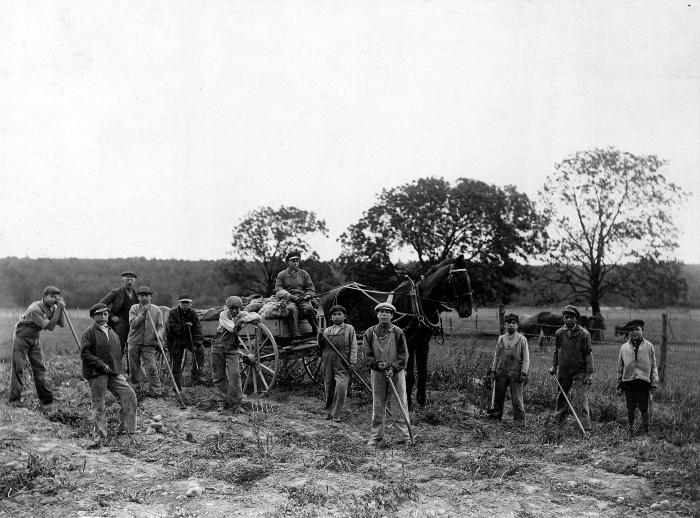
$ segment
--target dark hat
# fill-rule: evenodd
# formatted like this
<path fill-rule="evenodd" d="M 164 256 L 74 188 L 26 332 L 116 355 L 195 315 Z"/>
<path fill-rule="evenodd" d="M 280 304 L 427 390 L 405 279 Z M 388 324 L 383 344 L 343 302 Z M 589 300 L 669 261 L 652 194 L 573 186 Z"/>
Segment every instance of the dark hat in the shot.
<path fill-rule="evenodd" d="M 146 294 L 150 295 L 153 294 L 153 290 L 150 287 L 146 286 L 140 286 L 136 291 L 137 295 L 140 294 Z"/>
<path fill-rule="evenodd" d="M 131 271 L 124 271 L 123 273 L 122 271 L 121 277 L 130 277 L 135 278 L 139 277 L 133 272 Z"/>
<path fill-rule="evenodd" d="M 627 332 L 633 328 L 634 328 L 638 327 L 643 329 L 645 324 L 643 320 L 639 319 L 635 319 L 630 321 L 625 324 L 624 328 Z"/>
<path fill-rule="evenodd" d="M 180 296 L 179 294 L 178 302 L 190 302 L 191 304 L 192 300 L 191 297 L 187 294 L 181 294 Z"/>
<path fill-rule="evenodd" d="M 336 312 L 339 311 L 343 313 L 345 316 L 347 313 L 345 307 L 341 305 L 334 305 L 330 310 L 330 312 L 329 312 L 331 315 Z"/>
<path fill-rule="evenodd" d="M 573 305 L 566 305 L 562 310 L 562 315 L 568 314 L 572 314 L 573 315 L 578 319 L 580 318 L 580 313 L 577 307 Z"/>
<path fill-rule="evenodd" d="M 225 305 L 228 307 L 241 307 L 243 306 L 243 302 L 241 298 L 237 296 L 230 296 L 225 300 Z"/>
<path fill-rule="evenodd" d="M 44 288 L 43 293 L 44 296 L 51 294 L 60 294 L 61 290 L 58 288 L 54 286 L 51 285 Z"/>
<path fill-rule="evenodd" d="M 296 258 L 301 259 L 301 253 L 298 251 L 294 250 L 287 253 L 285 260 L 287 262 L 292 259 Z"/>
<path fill-rule="evenodd" d="M 375 313 L 380 311 L 381 310 L 387 310 L 393 312 L 391 313 L 396 313 L 396 309 L 394 305 L 388 302 L 384 302 L 377 304 L 374 309 Z"/>
<path fill-rule="evenodd" d="M 106 304 L 102 303 L 98 303 L 89 308 L 89 316 L 92 317 L 97 313 L 106 312 L 108 312 L 108 307 Z"/>
<path fill-rule="evenodd" d="M 513 313 L 507 313 L 509 314 L 505 315 L 504 322 L 513 321 L 514 321 L 517 323 L 519 323 L 519 317 L 517 314 Z"/>

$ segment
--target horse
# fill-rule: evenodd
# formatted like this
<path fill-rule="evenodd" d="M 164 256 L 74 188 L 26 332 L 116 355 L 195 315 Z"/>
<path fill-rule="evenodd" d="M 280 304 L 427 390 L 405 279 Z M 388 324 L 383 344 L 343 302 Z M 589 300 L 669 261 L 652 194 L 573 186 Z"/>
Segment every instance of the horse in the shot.
<path fill-rule="evenodd" d="M 460 255 L 454 259 L 448 258 L 433 266 L 416 283 L 408 276 L 391 292 L 377 291 L 370 287 L 356 283 L 340 287 L 325 294 L 320 300 L 327 322 L 330 322 L 330 308 L 336 304 L 342 304 L 347 310 L 347 321 L 355 327 L 359 335 L 378 322 L 373 307 L 380 302 L 390 301 L 398 310 L 392 323 L 402 328 L 406 336 L 409 354 L 407 369 L 407 392 L 408 402 L 412 407 L 412 393 L 416 380 L 417 370 L 417 388 L 416 401 L 423 406 L 426 401 L 427 369 L 430 338 L 442 330 L 440 312 L 452 309 L 446 304 L 453 304 L 462 319 L 471 316 L 473 302 L 471 285 L 464 256 Z"/>
<path fill-rule="evenodd" d="M 556 330 L 564 326 L 563 315 L 549 311 L 542 311 L 533 316 L 527 317 L 522 320 L 519 326 L 519 331 L 526 335 L 535 336 L 539 337 L 540 348 L 542 348 L 544 339 L 548 340 L 555 334 Z M 603 340 L 604 322 L 602 316 L 590 316 L 582 315 L 578 320 L 578 324 L 589 331 L 593 340 Z"/>

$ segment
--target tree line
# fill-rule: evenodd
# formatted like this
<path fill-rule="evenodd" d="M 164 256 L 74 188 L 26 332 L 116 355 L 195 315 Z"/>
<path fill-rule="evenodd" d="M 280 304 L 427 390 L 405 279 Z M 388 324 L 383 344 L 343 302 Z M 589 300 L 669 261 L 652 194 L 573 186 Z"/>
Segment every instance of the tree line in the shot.
<path fill-rule="evenodd" d="M 343 250 L 335 261 L 321 261 L 308 242 L 313 235 L 328 236 L 325 221 L 313 212 L 293 207 L 262 207 L 245 215 L 232 230 L 232 260 L 210 261 L 147 260 L 143 257 L 111 260 L 5 259 L 0 262 L 0 289 L 9 303 L 21 305 L 32 299 L 37 285 L 59 282 L 77 305 L 90 305 L 117 283 L 120 268 L 139 271 L 139 284 L 148 284 L 159 293 L 158 303 L 172 305 L 179 292 L 188 292 L 199 306 L 216 305 L 229 293 L 272 293 L 277 272 L 285 267 L 283 258 L 291 248 L 301 251 L 319 293 L 353 280 L 384 290 L 394 287 L 401 275 L 419 276 L 431 265 L 456 254 L 466 255 L 476 303 L 483 305 L 498 303 L 512 304 L 524 299 L 533 304 L 567 302 L 589 305 L 597 315 L 604 300 L 614 300 L 640 307 L 689 303 L 687 282 L 679 262 L 666 259 L 678 246 L 678 230 L 672 218 L 689 196 L 664 176 L 665 161 L 653 155 L 636 155 L 611 148 L 598 148 L 573 154 L 555 165 L 534 201 L 511 185 L 500 186 L 468 178 L 451 182 L 435 177 L 423 178 L 379 192 L 375 203 L 338 238 Z M 409 256 L 416 259 L 406 263 L 395 258 Z"/>

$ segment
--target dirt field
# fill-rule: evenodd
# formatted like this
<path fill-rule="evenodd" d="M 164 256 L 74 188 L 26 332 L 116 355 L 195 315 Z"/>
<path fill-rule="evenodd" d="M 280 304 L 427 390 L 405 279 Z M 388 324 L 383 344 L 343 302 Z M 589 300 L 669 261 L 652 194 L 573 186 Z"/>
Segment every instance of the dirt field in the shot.
<path fill-rule="evenodd" d="M 547 379 L 535 375 L 526 393 L 527 428 L 515 430 L 509 412 L 499 425 L 483 420 L 488 391 L 457 371 L 467 355 L 472 369 L 489 350 L 489 339 L 467 349 L 461 338 L 431 349 L 431 388 L 429 405 L 411 412 L 418 443 L 412 447 L 394 444 L 391 428 L 385 446 L 377 450 L 366 447 L 371 403 L 363 393 L 353 391 L 345 423 L 323 420 L 321 389 L 304 381 L 281 386 L 265 401 L 248 400 L 245 414 L 216 414 L 209 386 L 184 387 L 185 409 L 174 398 L 144 399 L 139 403 L 139 433 L 134 438 L 115 436 L 107 446 L 92 450 L 88 385 L 81 379 L 76 351 L 63 330 L 53 334 L 48 371 L 61 401 L 49 410 L 39 408 L 32 385 L 25 388 L 25 408 L 7 407 L 9 364 L 0 362 L 0 516 L 150 516 L 154 517 L 221 516 L 313 517 L 448 516 L 700 516 L 700 461 L 697 442 L 668 440 L 658 428 L 650 437 L 626 439 L 624 417 L 618 412 L 608 420 L 594 414 L 594 436 L 584 440 L 571 421 L 561 432 L 549 422 L 549 403 L 554 393 Z M 167 429 L 163 434 L 144 434 L 151 419 L 160 414 Z M 110 396 L 108 411 L 110 427 L 116 429 L 118 407 Z M 534 352 L 533 365 L 545 365 L 547 354 Z M 7 344 L 3 329 L 2 356 L 7 357 Z M 608 390 L 606 380 L 594 390 Z M 80 334 L 86 321 L 76 326 Z"/>

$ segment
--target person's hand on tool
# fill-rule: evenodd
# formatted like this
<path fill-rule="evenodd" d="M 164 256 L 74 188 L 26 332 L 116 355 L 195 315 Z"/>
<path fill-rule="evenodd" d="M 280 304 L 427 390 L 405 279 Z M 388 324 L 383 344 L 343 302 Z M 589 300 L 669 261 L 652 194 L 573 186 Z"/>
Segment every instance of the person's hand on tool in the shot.
<path fill-rule="evenodd" d="M 58 296 L 56 301 L 56 305 L 60 308 L 65 308 L 66 305 L 65 302 L 64 298 L 62 296 Z"/>
<path fill-rule="evenodd" d="M 387 367 L 387 364 L 384 362 L 377 362 L 376 367 L 377 369 L 381 371 L 385 371 Z"/>
<path fill-rule="evenodd" d="M 103 372 L 106 374 L 112 374 L 113 372 L 111 368 L 107 365 L 105 364 L 103 368 Z"/>
<path fill-rule="evenodd" d="M 111 321 L 115 324 L 119 322 L 120 320 L 120 318 L 118 316 L 114 315 L 111 317 Z"/>
<path fill-rule="evenodd" d="M 185 325 L 188 327 L 192 327 L 193 323 L 191 322 L 185 322 Z"/>
<path fill-rule="evenodd" d="M 487 377 L 492 381 L 494 381 L 496 378 L 496 374 L 494 370 L 490 368 L 489 368 L 487 372 Z"/>
<path fill-rule="evenodd" d="M 556 367 L 550 367 L 549 372 L 551 376 L 555 375 L 557 370 Z"/>
<path fill-rule="evenodd" d="M 147 313 L 148 309 L 146 306 L 142 306 L 141 310 L 141 314 L 144 315 Z"/>
<path fill-rule="evenodd" d="M 520 378 L 519 380 L 521 385 L 525 386 L 528 382 L 528 375 L 524 372 L 520 374 Z"/>
<path fill-rule="evenodd" d="M 622 383 L 618 383 L 616 389 L 618 395 L 622 395 L 623 393 L 623 388 Z"/>
<path fill-rule="evenodd" d="M 593 378 L 592 374 L 587 374 L 584 379 L 584 384 L 589 385 L 591 385 L 592 384 Z"/>

